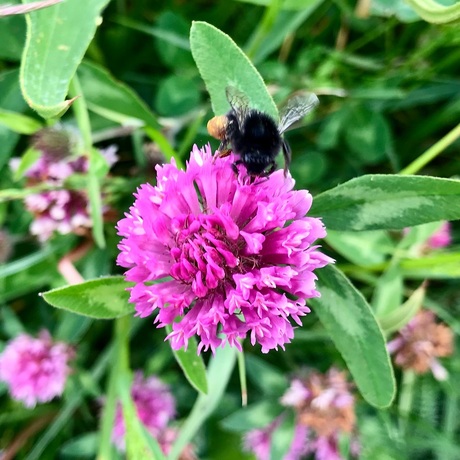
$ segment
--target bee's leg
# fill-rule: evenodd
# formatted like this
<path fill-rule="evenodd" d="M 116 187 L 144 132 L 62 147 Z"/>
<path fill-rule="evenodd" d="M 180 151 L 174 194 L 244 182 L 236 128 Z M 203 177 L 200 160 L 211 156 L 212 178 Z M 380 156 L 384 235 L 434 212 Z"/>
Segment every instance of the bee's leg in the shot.
<path fill-rule="evenodd" d="M 217 156 L 220 158 L 226 157 L 227 156 L 230 154 L 231 149 L 229 148 L 229 144 L 227 140 L 222 140 L 217 150 L 216 155 Z"/>
<path fill-rule="evenodd" d="M 283 139 L 282 145 L 282 149 L 285 162 L 284 167 L 284 174 L 286 177 L 291 161 L 291 150 L 287 141 Z"/>
<path fill-rule="evenodd" d="M 236 161 L 232 164 L 232 168 L 236 175 L 237 174 L 239 173 L 237 165 L 241 164 L 244 162 L 240 159 Z"/>
<path fill-rule="evenodd" d="M 270 163 L 271 165 L 266 175 L 268 176 L 274 172 L 276 168 L 276 163 L 274 160 Z"/>

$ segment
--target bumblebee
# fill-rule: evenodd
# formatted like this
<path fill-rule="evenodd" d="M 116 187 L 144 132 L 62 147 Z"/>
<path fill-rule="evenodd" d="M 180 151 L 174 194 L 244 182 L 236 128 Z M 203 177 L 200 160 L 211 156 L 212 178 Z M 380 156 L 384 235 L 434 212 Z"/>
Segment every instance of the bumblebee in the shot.
<path fill-rule="evenodd" d="M 255 109 L 251 109 L 248 97 L 234 87 L 230 86 L 226 88 L 226 96 L 231 108 L 227 114 L 214 117 L 208 122 L 207 127 L 209 134 L 220 141 L 219 151 L 221 156 L 228 154 L 230 150 L 240 158 L 233 164 L 236 172 L 238 164 L 243 164 L 250 176 L 269 176 L 276 168 L 275 158 L 282 149 L 285 162 L 284 172 L 287 173 L 291 159 L 291 153 L 288 143 L 283 137 L 283 133 L 317 106 L 319 101 L 316 95 L 312 93 L 300 94 L 292 96 L 281 110 L 279 124 L 269 115 Z"/>

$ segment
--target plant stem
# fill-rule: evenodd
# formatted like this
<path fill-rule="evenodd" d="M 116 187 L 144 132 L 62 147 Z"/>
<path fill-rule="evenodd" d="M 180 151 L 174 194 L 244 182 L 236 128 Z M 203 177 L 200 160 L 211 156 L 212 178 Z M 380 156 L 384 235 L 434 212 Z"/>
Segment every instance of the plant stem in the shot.
<path fill-rule="evenodd" d="M 398 403 L 399 417 L 399 423 L 401 435 L 401 438 L 404 438 L 405 433 L 407 425 L 408 418 L 411 411 L 414 393 L 414 387 L 416 379 L 414 371 L 410 370 L 405 370 L 403 373 L 400 391 L 399 404 Z"/>
<path fill-rule="evenodd" d="M 237 357 L 238 362 L 239 374 L 241 390 L 242 405 L 243 407 L 247 406 L 247 384 L 245 364 L 244 353 L 242 350 L 242 352 L 238 352 Z"/>
<path fill-rule="evenodd" d="M 89 155 L 89 151 L 92 145 L 91 127 L 88 110 L 81 86 L 77 75 L 75 75 L 71 81 L 69 89 L 69 93 L 71 96 L 76 98 L 72 105 L 73 111 L 74 111 L 79 130 L 83 139 L 85 151 L 85 155 Z"/>
<path fill-rule="evenodd" d="M 458 125 L 426 151 L 410 164 L 405 168 L 401 170 L 399 174 L 404 175 L 415 174 L 423 168 L 427 164 L 437 156 L 443 151 L 458 138 L 460 137 L 460 123 Z"/>
<path fill-rule="evenodd" d="M 129 315 L 115 320 L 114 324 L 115 342 L 115 358 L 113 361 L 114 364 L 110 372 L 107 393 L 104 405 L 104 409 L 101 424 L 101 428 L 99 448 L 97 459 L 104 460 L 112 458 L 112 451 L 111 436 L 115 415 L 118 397 L 117 386 L 118 377 L 129 369 L 129 349 L 128 345 L 129 339 L 130 319 Z"/>

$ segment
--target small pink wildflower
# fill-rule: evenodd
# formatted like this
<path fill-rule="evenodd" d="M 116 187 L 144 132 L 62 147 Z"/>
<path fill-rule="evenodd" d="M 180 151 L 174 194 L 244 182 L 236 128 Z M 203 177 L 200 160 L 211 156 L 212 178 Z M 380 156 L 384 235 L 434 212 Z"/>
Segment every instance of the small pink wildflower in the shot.
<path fill-rule="evenodd" d="M 70 372 L 68 362 L 74 355 L 73 350 L 66 344 L 59 342 L 53 342 L 49 332 L 45 330 L 39 334 L 38 338 L 34 338 L 26 334 L 21 334 L 8 343 L 0 357 L 0 379 L 6 383 L 13 399 L 23 402 L 26 407 L 32 408 L 38 403 L 48 402 L 63 393 L 67 378 Z"/>
<path fill-rule="evenodd" d="M 136 372 L 131 390 L 131 396 L 135 405 L 138 418 L 150 433 L 160 444 L 165 454 L 169 449 L 171 444 L 174 439 L 174 432 L 168 429 L 168 425 L 175 415 L 175 400 L 169 389 L 169 387 L 154 376 L 144 378 L 142 372 Z M 125 425 L 121 405 L 119 402 L 116 411 L 114 426 L 112 432 L 112 440 L 120 451 L 125 451 Z"/>
<path fill-rule="evenodd" d="M 70 133 L 61 129 L 43 129 L 34 137 L 33 147 L 40 152 L 41 156 L 25 173 L 29 186 L 44 184 L 55 189 L 29 195 L 25 199 L 25 206 L 35 217 L 31 225 L 30 232 L 41 241 L 46 241 L 56 232 L 60 234 L 66 234 L 73 233 L 83 235 L 91 228 L 92 224 L 87 193 L 85 190 L 76 190 L 64 189 L 65 181 L 73 174 L 82 174 L 87 173 L 89 166 L 88 158 L 84 156 L 75 156 L 72 151 L 74 142 Z M 101 151 L 110 167 L 117 161 L 116 148 L 112 146 Z M 10 164 L 12 169 L 16 169 L 19 163 L 16 158 Z"/>
<path fill-rule="evenodd" d="M 307 445 L 310 452 L 315 452 L 316 460 L 338 460 L 342 458 L 339 452 L 338 445 L 339 436 L 343 433 L 351 434 L 355 427 L 356 419 L 354 407 L 354 398 L 350 390 L 350 385 L 346 379 L 345 373 L 331 367 L 325 375 L 317 372 L 311 372 L 304 378 L 293 379 L 290 387 L 281 400 L 284 405 L 294 407 L 297 417 L 297 423 L 308 428 Z"/>
<path fill-rule="evenodd" d="M 135 202 L 130 211 L 117 225 L 118 233 L 123 238 L 119 245 L 118 265 L 129 269 L 125 274 L 126 280 L 136 283 L 129 295 L 139 317 L 146 317 L 158 311 L 155 321 L 161 327 L 172 324 L 173 332 L 167 336 L 175 350 L 186 346 L 191 336 L 198 335 L 200 340 L 198 351 L 209 348 L 213 351 L 226 343 L 241 349 L 240 340 L 249 335 L 252 344 L 259 343 L 264 353 L 290 342 L 294 335 L 290 319 L 301 325 L 300 317 L 310 312 L 305 299 L 321 295 L 316 291 L 314 270 L 333 261 L 320 252 L 314 242 L 327 234 L 320 219 L 305 216 L 312 203 L 312 196 L 305 190 L 293 191 L 294 181 L 280 170 L 251 184 L 241 171 L 237 176 L 232 169 L 235 156 L 213 157 L 209 146 L 200 150 L 195 145 L 185 171 L 178 170 L 174 162 L 157 167 L 157 185 L 144 184 L 137 190 Z"/>
<path fill-rule="evenodd" d="M 452 238 L 451 233 L 452 229 L 451 226 L 451 222 L 445 221 L 437 231 L 432 235 L 430 237 L 427 242 L 427 246 L 431 249 L 438 249 L 443 248 L 449 246 L 452 242 Z"/>
<path fill-rule="evenodd" d="M 406 370 L 410 369 L 419 374 L 424 374 L 431 370 L 434 377 L 438 380 L 446 380 L 448 376 L 447 370 L 443 367 L 438 358 L 453 355 L 454 337 L 452 330 L 447 325 L 436 322 L 436 318 L 433 312 L 429 310 L 421 310 L 412 318 L 410 322 L 399 331 L 395 338 L 388 342 L 387 347 L 389 352 L 395 355 L 395 364 L 400 367 Z"/>

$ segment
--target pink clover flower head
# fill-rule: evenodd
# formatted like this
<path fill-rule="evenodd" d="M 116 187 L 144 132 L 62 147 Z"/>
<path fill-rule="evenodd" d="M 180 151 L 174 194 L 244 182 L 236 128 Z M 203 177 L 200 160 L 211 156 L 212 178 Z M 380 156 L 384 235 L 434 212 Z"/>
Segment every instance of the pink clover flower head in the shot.
<path fill-rule="evenodd" d="M 273 457 L 271 456 L 272 442 L 274 433 L 281 423 L 283 419 L 283 414 L 274 420 L 271 424 L 263 428 L 251 430 L 243 437 L 243 446 L 245 450 L 254 454 L 257 460 L 269 460 Z M 284 456 L 282 460 L 299 460 L 312 451 L 308 443 L 309 429 L 301 424 L 295 424 L 294 433 L 289 450 Z"/>
<path fill-rule="evenodd" d="M 172 436 L 173 432 L 167 429 L 169 422 L 174 418 L 176 411 L 175 400 L 167 385 L 162 382 L 155 376 L 144 378 L 142 372 L 138 370 L 135 374 L 131 390 L 131 396 L 136 409 L 138 418 L 153 437 L 159 441 L 165 452 L 170 448 Z M 112 441 L 120 451 L 125 451 L 125 434 L 126 430 L 122 410 L 121 404 L 118 403 L 115 416 L 114 426 L 112 432 Z"/>
<path fill-rule="evenodd" d="M 125 274 L 126 280 L 134 282 L 130 295 L 138 316 L 146 317 L 158 311 L 155 321 L 160 328 L 172 324 L 173 332 L 167 336 L 174 349 L 186 348 L 191 336 L 199 335 L 199 351 L 216 348 L 227 343 L 241 349 L 240 340 L 249 335 L 252 344 L 260 343 L 263 353 L 289 342 L 295 334 L 290 319 L 301 325 L 300 317 L 310 312 L 305 300 L 320 295 L 316 288 L 314 270 L 334 261 L 320 252 L 314 242 L 327 234 L 320 219 L 306 216 L 312 202 L 312 196 L 305 190 L 293 191 L 294 180 L 280 171 L 251 182 L 241 170 L 237 176 L 231 167 L 236 158 L 232 155 L 225 157 L 213 156 L 209 145 L 202 149 L 194 146 L 185 171 L 179 170 L 174 162 L 157 167 L 157 185 L 144 184 L 137 190 L 135 204 L 117 226 L 118 234 L 122 237 L 117 264 L 128 269 Z"/>
<path fill-rule="evenodd" d="M 21 334 L 9 342 L 0 356 L 0 379 L 6 383 L 13 399 L 20 401 L 27 407 L 32 408 L 38 403 L 47 402 L 58 396 L 62 395 L 69 374 L 71 370 L 67 362 L 75 355 L 73 349 L 67 344 L 53 341 L 48 331 L 43 330 L 36 339 L 26 334 Z"/>
<path fill-rule="evenodd" d="M 278 417 L 271 423 L 267 426 L 263 428 L 250 430 L 243 438 L 243 445 L 245 450 L 254 454 L 257 460 L 270 460 L 271 456 L 271 449 L 272 437 L 274 432 L 282 422 L 282 417 Z"/>
<path fill-rule="evenodd" d="M 451 222 L 445 221 L 435 233 L 431 235 L 427 242 L 427 246 L 431 249 L 440 249 L 449 246 L 452 242 L 452 234 L 451 236 L 452 229 Z"/>
<path fill-rule="evenodd" d="M 432 311 L 428 310 L 420 310 L 397 334 L 394 339 L 387 343 L 387 348 L 390 353 L 394 355 L 394 360 L 396 365 L 406 370 L 412 370 L 418 374 L 423 374 L 431 371 L 434 377 L 439 381 L 448 379 L 448 371 L 443 367 L 438 358 L 445 357 L 452 355 L 454 350 L 454 335 L 452 330 L 447 325 L 436 322 L 436 317 Z"/>
<path fill-rule="evenodd" d="M 297 450 L 291 447 L 289 460 L 300 460 L 307 453 L 314 453 L 316 460 L 338 460 L 342 458 L 339 451 L 339 437 L 344 434 L 351 435 L 351 440 L 356 447 L 357 439 L 354 433 L 356 421 L 356 417 L 354 409 L 354 398 L 350 390 L 350 385 L 346 379 L 346 374 L 332 367 L 325 375 L 317 372 L 310 372 L 305 377 L 293 379 L 290 387 L 281 399 L 283 405 L 293 407 L 296 413 L 296 430 L 304 435 L 303 442 L 297 439 Z M 356 448 L 351 454 L 355 455 Z"/>
<path fill-rule="evenodd" d="M 56 232 L 60 234 L 85 234 L 92 225 L 92 220 L 90 216 L 89 201 L 86 191 L 82 190 L 64 190 L 65 182 L 72 174 L 85 174 L 89 168 L 89 162 L 86 156 L 74 156 L 70 150 L 71 146 L 70 136 L 66 131 L 52 130 L 45 130 L 44 134 L 36 138 L 34 147 L 41 151 L 41 157 L 26 171 L 25 176 L 28 180 L 28 185 L 47 184 L 52 188 L 59 188 L 30 195 L 25 198 L 25 207 L 34 214 L 35 218 L 31 225 L 30 231 L 41 241 L 46 241 Z M 107 161 L 108 166 L 112 166 L 117 161 L 116 146 L 110 146 L 100 152 Z M 18 161 L 13 161 L 9 164 L 14 169 L 18 167 Z"/>

